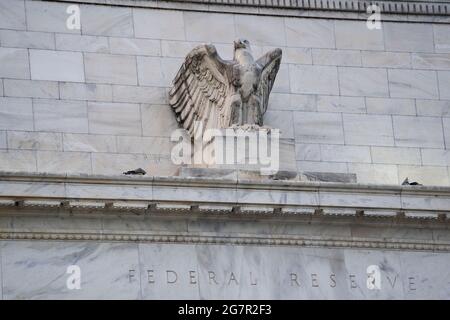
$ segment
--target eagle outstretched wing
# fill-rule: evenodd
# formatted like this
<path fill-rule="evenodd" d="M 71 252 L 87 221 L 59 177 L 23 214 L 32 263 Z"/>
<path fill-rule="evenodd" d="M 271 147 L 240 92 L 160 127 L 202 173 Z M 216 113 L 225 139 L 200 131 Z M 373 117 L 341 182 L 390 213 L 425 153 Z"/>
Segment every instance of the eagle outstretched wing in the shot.
<path fill-rule="evenodd" d="M 256 63 L 260 65 L 262 69 L 260 80 L 258 87 L 258 95 L 260 99 L 261 117 L 266 111 L 268 106 L 269 96 L 276 78 L 276 76 L 280 66 L 282 55 L 282 50 L 278 48 L 267 53 L 257 60 Z M 262 124 L 262 118 L 261 121 Z"/>
<path fill-rule="evenodd" d="M 198 126 L 194 126 L 194 121 L 201 121 L 203 124 L 203 130 L 210 127 L 217 128 L 217 126 L 221 113 L 225 112 L 224 104 L 226 99 L 230 84 L 227 77 L 227 69 L 231 63 L 220 58 L 215 47 L 210 45 L 200 45 L 193 49 L 187 56 L 173 81 L 173 86 L 169 93 L 169 103 L 174 110 L 176 114 L 177 121 L 190 133 L 191 137 L 197 136 Z"/>

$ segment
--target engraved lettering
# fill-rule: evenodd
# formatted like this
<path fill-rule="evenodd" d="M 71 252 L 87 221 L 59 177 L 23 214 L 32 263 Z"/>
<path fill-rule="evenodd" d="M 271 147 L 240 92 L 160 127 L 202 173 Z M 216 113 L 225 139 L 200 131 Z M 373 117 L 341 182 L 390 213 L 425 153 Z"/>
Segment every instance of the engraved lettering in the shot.
<path fill-rule="evenodd" d="M 335 286 L 336 288 L 336 281 L 335 279 L 336 275 L 334 274 L 330 274 L 330 282 L 331 280 L 330 287 L 334 288 Z"/>
<path fill-rule="evenodd" d="M 239 286 L 239 283 L 236 278 L 233 272 L 231 272 L 230 277 L 228 284 L 229 286 L 233 280 L 237 286 L 238 284 Z"/>
<path fill-rule="evenodd" d="M 154 270 L 147 270 L 147 273 L 148 283 L 155 283 L 154 276 Z"/>
<path fill-rule="evenodd" d="M 311 274 L 311 279 L 312 287 L 319 287 L 318 281 L 317 278 L 317 274 Z"/>
<path fill-rule="evenodd" d="M 208 272 L 209 281 L 210 285 L 212 280 L 216 285 L 220 284 L 216 281 L 215 276 L 216 276 L 214 272 L 212 271 L 208 271 Z"/>
<path fill-rule="evenodd" d="M 300 286 L 300 284 L 297 279 L 297 275 L 296 273 L 292 273 L 290 274 L 291 286 L 294 286 L 294 282 L 297 286 Z"/>
<path fill-rule="evenodd" d="M 134 269 L 130 269 L 129 272 L 129 282 L 131 283 L 135 277 L 135 271 Z"/>
<path fill-rule="evenodd" d="M 197 284 L 197 280 L 196 271 L 189 271 L 190 284 Z"/>
<path fill-rule="evenodd" d="M 172 270 L 168 270 L 166 271 L 166 275 L 167 283 L 169 284 L 173 284 L 177 282 L 178 276 L 176 272 Z"/>
<path fill-rule="evenodd" d="M 352 289 L 357 288 L 357 283 L 356 285 L 355 278 L 356 276 L 352 274 L 349 275 L 350 282 L 350 286 Z"/>
<path fill-rule="evenodd" d="M 387 278 L 389 283 L 390 283 L 391 287 L 394 288 L 396 283 L 397 277 L 397 276 L 396 274 L 393 280 L 389 278 L 391 277 L 387 276 L 385 277 Z"/>
<path fill-rule="evenodd" d="M 409 283 L 409 289 L 410 291 L 414 291 L 416 290 L 415 285 L 415 277 L 408 277 Z"/>

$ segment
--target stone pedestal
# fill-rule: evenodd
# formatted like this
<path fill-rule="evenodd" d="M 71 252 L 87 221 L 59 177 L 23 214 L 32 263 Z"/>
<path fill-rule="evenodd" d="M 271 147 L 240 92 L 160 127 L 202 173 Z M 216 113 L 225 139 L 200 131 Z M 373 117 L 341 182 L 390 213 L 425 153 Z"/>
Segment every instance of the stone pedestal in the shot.
<path fill-rule="evenodd" d="M 294 178 L 297 174 L 295 156 L 295 144 L 293 139 L 280 138 L 279 130 L 275 129 L 243 130 L 245 129 L 222 129 L 218 130 L 214 130 L 203 137 L 201 141 L 195 140 L 193 151 L 193 168 L 205 168 L 239 170 L 253 172 L 257 175 L 290 178 Z"/>

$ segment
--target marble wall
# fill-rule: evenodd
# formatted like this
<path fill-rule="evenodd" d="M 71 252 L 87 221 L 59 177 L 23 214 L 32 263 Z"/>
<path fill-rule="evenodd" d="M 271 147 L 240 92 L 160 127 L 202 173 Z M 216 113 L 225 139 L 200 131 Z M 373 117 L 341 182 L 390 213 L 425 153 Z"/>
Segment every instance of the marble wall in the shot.
<path fill-rule="evenodd" d="M 2 280 L 0 290 L 3 299 L 79 299 L 88 298 L 111 299 L 115 298 L 132 299 L 315 299 L 450 299 L 449 253 L 409 252 L 366 250 L 253 246 L 158 244 L 26 241 L 4 241 L 0 243 Z M 367 268 L 371 264 L 379 267 L 380 289 L 367 289 Z M 80 268 L 80 289 L 68 289 L 67 281 L 71 275 L 67 273 L 67 268 L 73 264 Z"/>
<path fill-rule="evenodd" d="M 295 141 L 297 170 L 302 171 L 356 173 L 359 182 L 398 184 L 406 177 L 430 185 L 449 185 L 450 137 L 450 24 L 401 23 L 384 22 L 381 30 L 368 30 L 364 21 L 295 18 L 233 14 L 207 13 L 98 5 L 81 5 L 81 30 L 69 30 L 66 25 L 68 3 L 21 0 L 0 0 L 0 171 L 15 171 L 69 173 L 119 174 L 128 168 L 143 167 L 152 175 L 172 175 L 177 169 L 169 160 L 171 146 L 168 136 L 178 126 L 167 103 L 167 92 L 173 77 L 189 50 L 201 42 L 214 42 L 222 58 L 232 58 L 232 40 L 238 37 L 249 38 L 257 57 L 275 46 L 283 48 L 283 59 L 265 119 L 267 125 L 281 128 L 285 138 Z"/>

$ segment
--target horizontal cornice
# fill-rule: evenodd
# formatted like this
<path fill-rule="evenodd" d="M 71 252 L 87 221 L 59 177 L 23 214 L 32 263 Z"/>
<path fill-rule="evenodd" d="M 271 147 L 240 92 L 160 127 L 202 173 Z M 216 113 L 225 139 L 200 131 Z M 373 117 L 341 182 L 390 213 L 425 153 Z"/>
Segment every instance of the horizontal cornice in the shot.
<path fill-rule="evenodd" d="M 410 0 L 393 1 L 389 0 L 379 1 L 351 0 L 168 0 L 164 1 L 158 0 L 49 0 L 49 1 L 72 2 L 123 6 L 186 10 L 193 11 L 224 12 L 230 12 L 246 14 L 309 17 L 365 20 L 368 16 L 366 10 L 369 5 L 374 4 L 379 6 L 382 14 L 380 19 L 387 21 L 432 22 L 439 23 L 450 23 L 450 2 L 445 0 L 424 0 L 420 1 Z"/>
<path fill-rule="evenodd" d="M 231 210 L 236 207 L 248 208 L 253 212 L 258 212 L 259 207 L 264 214 L 271 211 L 289 212 L 306 211 L 313 212 L 319 209 L 330 211 L 346 210 L 354 214 L 360 210 L 388 212 L 395 216 L 399 212 L 415 214 L 415 213 L 437 218 L 439 214 L 447 214 L 450 210 L 450 187 L 428 186 L 375 185 L 365 184 L 262 179 L 256 180 L 233 178 L 224 179 L 200 177 L 180 177 L 176 176 L 164 177 L 81 175 L 70 175 L 0 172 L 0 199 L 13 201 L 28 200 L 44 200 L 43 204 L 51 202 L 50 206 L 58 205 L 62 201 L 98 201 L 102 207 L 106 202 L 117 201 L 136 202 L 136 209 L 145 210 L 151 203 L 176 203 L 189 209 L 193 205 L 202 206 L 206 208 L 225 207 Z"/>
<path fill-rule="evenodd" d="M 169 243 L 305 246 L 431 251 L 450 252 L 450 244 L 446 235 L 449 231 L 450 187 L 378 185 L 292 181 L 220 179 L 173 177 L 140 177 L 12 173 L 0 172 L 0 227 L 0 240 L 114 241 Z M 228 223 L 247 226 L 229 231 L 219 230 Z M 283 231 L 289 226 L 299 226 L 300 233 Z M 189 226 L 199 220 L 205 229 Z M 348 228 L 357 230 L 356 234 L 345 232 Z M 423 233 L 434 235 L 423 239 Z M 115 228 L 108 228 L 113 220 Z M 307 230 L 321 230 L 317 234 Z M 258 231 L 265 224 L 264 232 Z M 110 221 L 101 224 L 97 221 Z"/>

